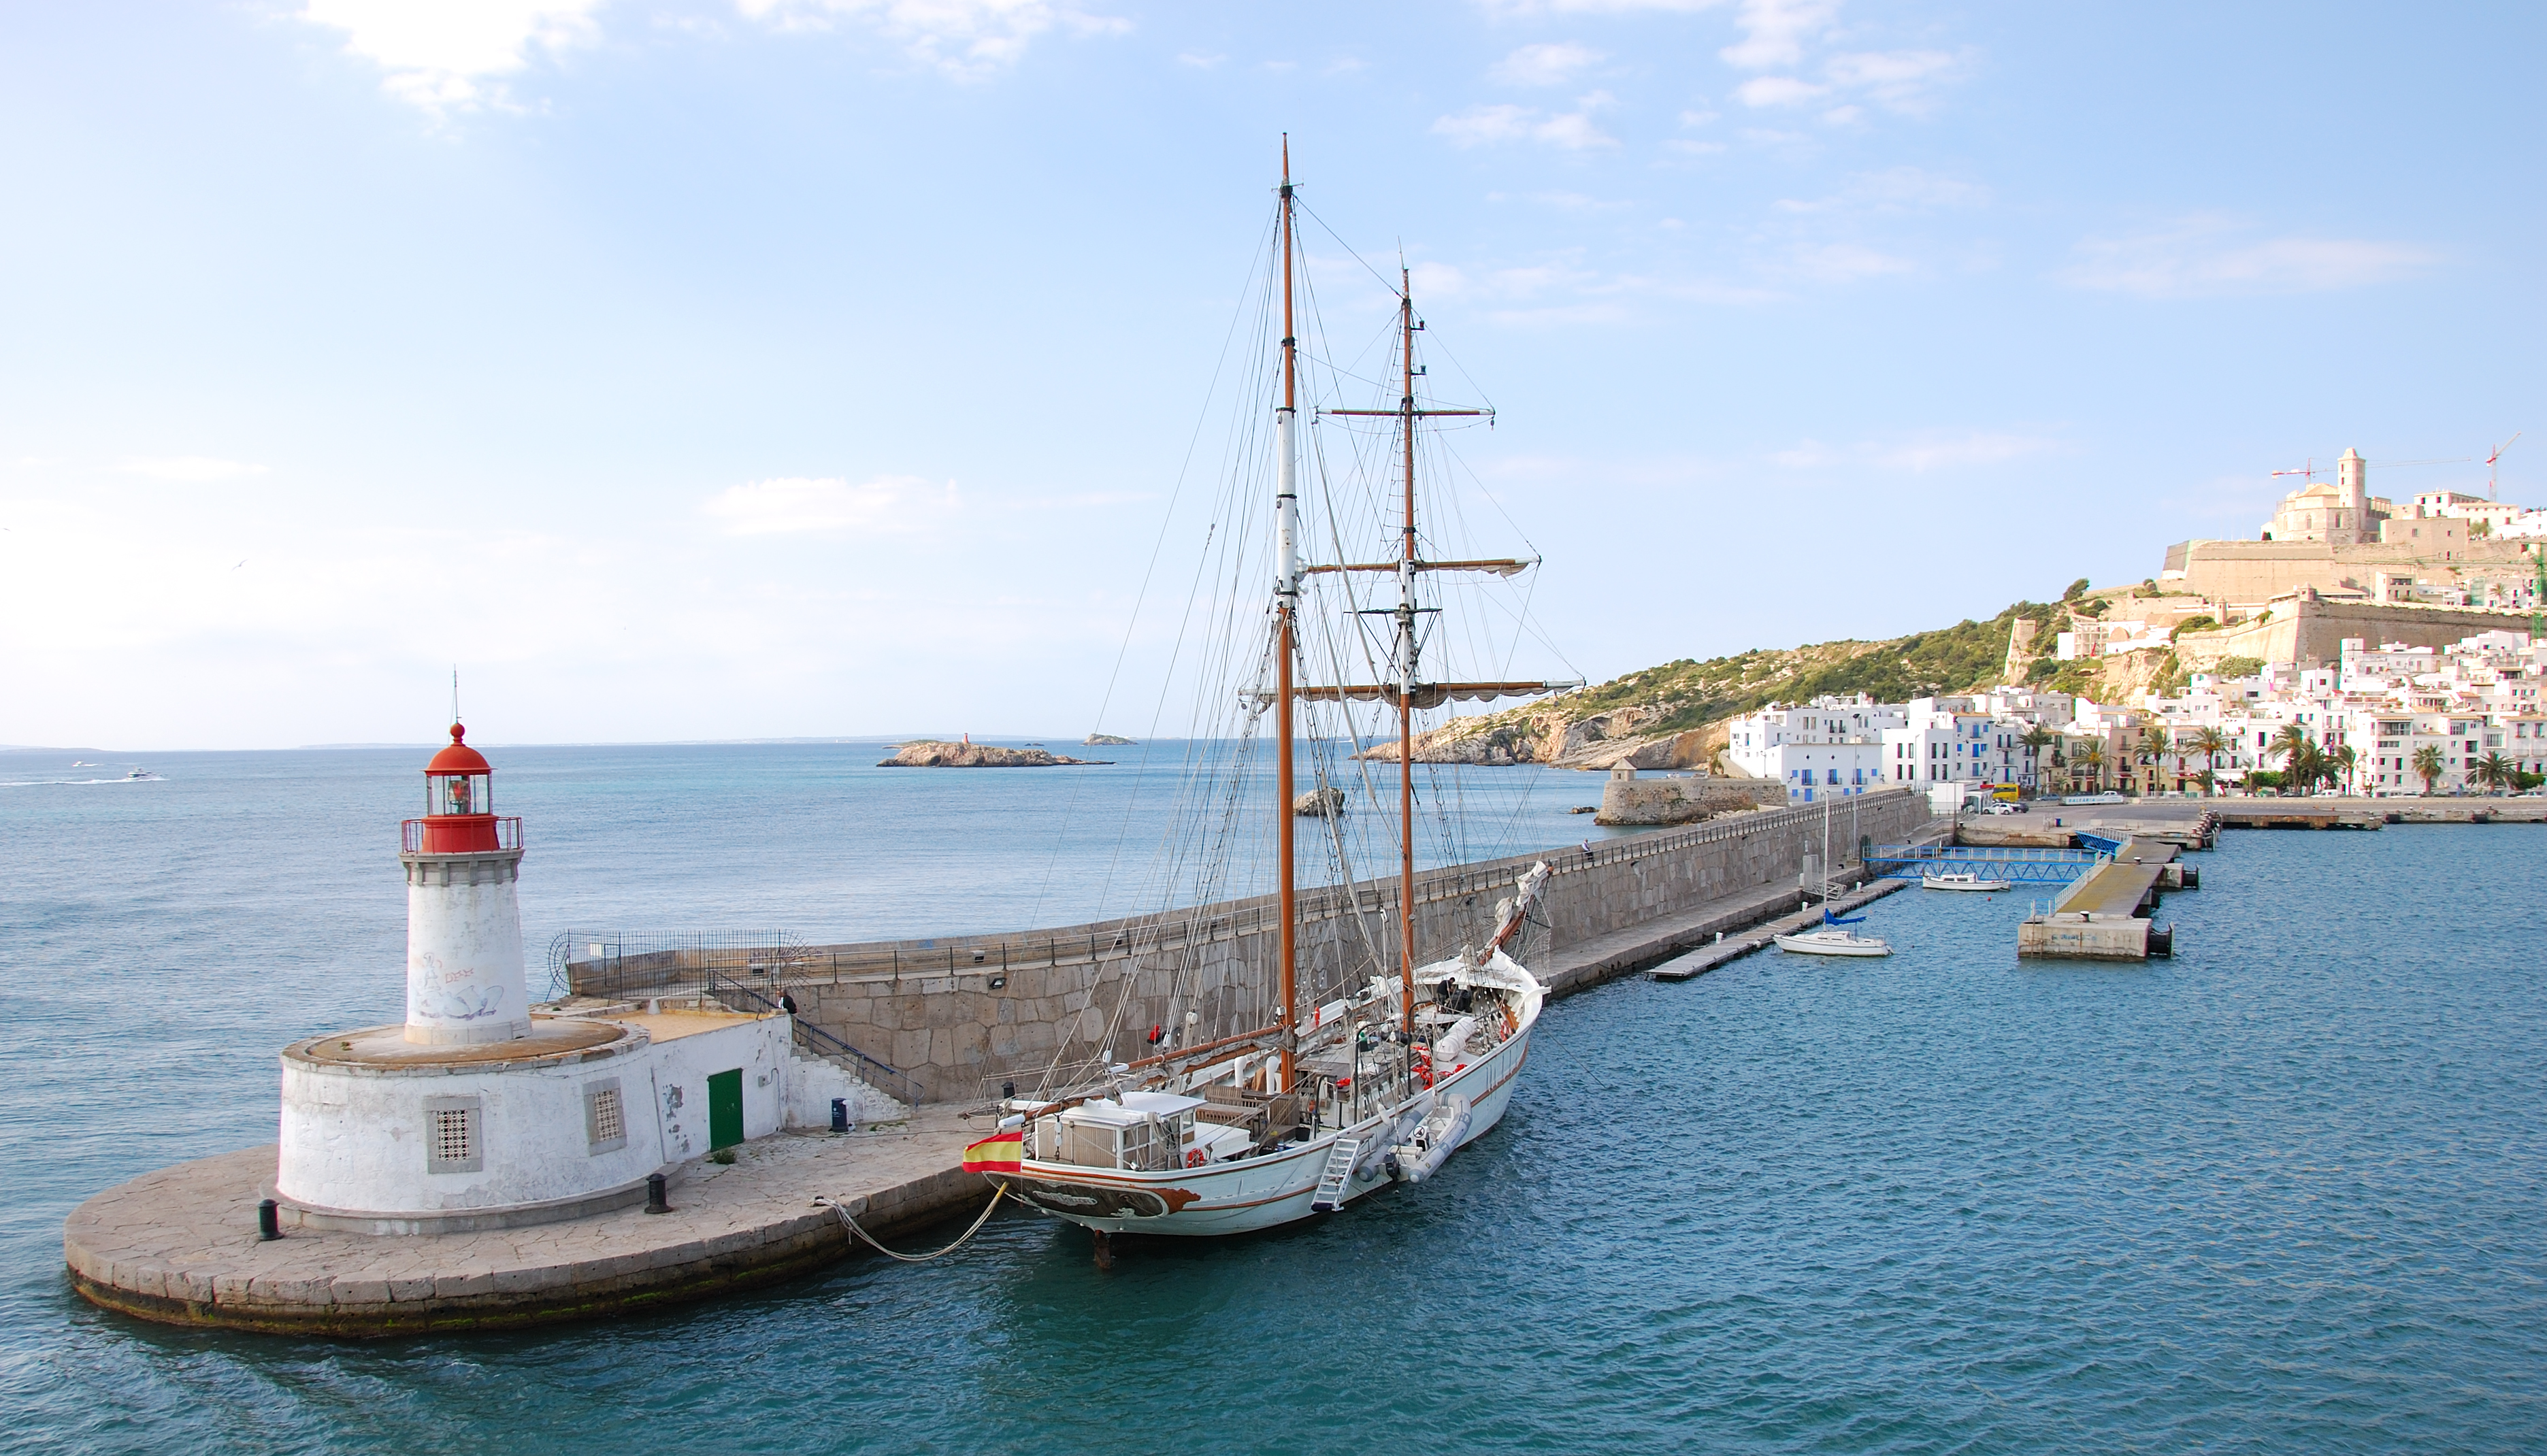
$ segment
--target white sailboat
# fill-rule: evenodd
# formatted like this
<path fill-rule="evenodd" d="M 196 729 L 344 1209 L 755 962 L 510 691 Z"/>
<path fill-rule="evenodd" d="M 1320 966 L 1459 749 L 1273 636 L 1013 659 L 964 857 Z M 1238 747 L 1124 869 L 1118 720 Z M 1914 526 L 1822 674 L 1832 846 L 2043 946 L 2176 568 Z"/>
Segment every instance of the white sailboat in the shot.
<path fill-rule="evenodd" d="M 1483 945 L 1420 964 L 1416 930 L 1413 715 L 1448 701 L 1533 695 L 1580 685 L 1572 682 L 1438 682 L 1421 677 L 1419 622 L 1438 609 L 1419 604 L 1418 581 L 1437 571 L 1517 572 L 1534 560 L 1426 560 L 1418 550 L 1415 433 L 1429 416 L 1484 413 L 1419 406 L 1414 353 L 1419 322 L 1402 269 L 1396 322 L 1402 391 L 1395 409 L 1327 409 L 1326 414 L 1394 417 L 1402 447 L 1402 517 L 1393 527 L 1395 560 L 1304 565 L 1299 555 L 1298 342 L 1293 313 L 1294 203 L 1285 143 L 1277 227 L 1281 308 L 1279 403 L 1274 406 L 1274 593 L 1269 613 L 1271 681 L 1248 695 L 1272 713 L 1274 737 L 1274 828 L 1278 931 L 1269 1024 L 1164 1051 L 1000 1102 L 1000 1130 L 966 1150 L 965 1168 L 988 1175 L 1025 1203 L 1097 1232 L 1101 1261 L 1112 1232 L 1211 1237 L 1263 1229 L 1340 1209 L 1395 1181 L 1421 1182 L 1500 1120 L 1525 1066 L 1546 987 L 1512 955 L 1550 869 L 1537 863 L 1478 921 Z M 1314 703 L 1393 706 L 1399 762 L 1395 947 L 1373 946 L 1356 981 L 1310 1006 L 1301 1001 L 1294 767 L 1294 708 Z M 1396 578 L 1396 607 L 1354 612 L 1394 619 L 1387 682 L 1301 684 L 1303 578 L 1318 573 L 1374 573 Z"/>
<path fill-rule="evenodd" d="M 1834 957 L 1883 957 L 1891 954 L 1889 943 L 1882 938 L 1857 934 L 1847 927 L 1863 922 L 1864 917 L 1840 917 L 1829 908 L 1832 896 L 1828 857 L 1831 805 L 1826 798 L 1822 836 L 1821 862 L 1823 870 L 1821 897 L 1823 907 L 1821 928 L 1803 932 L 1774 934 L 1772 940 L 1781 950 L 1798 954 Z"/>

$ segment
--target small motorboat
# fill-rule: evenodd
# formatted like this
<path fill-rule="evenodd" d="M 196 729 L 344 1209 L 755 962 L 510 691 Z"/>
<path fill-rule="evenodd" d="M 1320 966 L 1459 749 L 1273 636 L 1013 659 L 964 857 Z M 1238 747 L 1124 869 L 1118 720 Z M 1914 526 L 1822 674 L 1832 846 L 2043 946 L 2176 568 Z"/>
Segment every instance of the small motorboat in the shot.
<path fill-rule="evenodd" d="M 1804 932 L 1773 935 L 1772 940 L 1782 950 L 1800 954 L 1852 957 L 1883 957 L 1892 953 L 1888 942 L 1880 938 L 1857 934 L 1846 927 L 1863 922 L 1864 917 L 1840 918 L 1824 907 L 1822 928 Z"/>
<path fill-rule="evenodd" d="M 1924 890 L 1988 893 L 2010 890 L 2010 882 L 1981 879 L 1975 873 L 1959 872 L 1940 874 L 1923 874 L 1921 880 Z"/>

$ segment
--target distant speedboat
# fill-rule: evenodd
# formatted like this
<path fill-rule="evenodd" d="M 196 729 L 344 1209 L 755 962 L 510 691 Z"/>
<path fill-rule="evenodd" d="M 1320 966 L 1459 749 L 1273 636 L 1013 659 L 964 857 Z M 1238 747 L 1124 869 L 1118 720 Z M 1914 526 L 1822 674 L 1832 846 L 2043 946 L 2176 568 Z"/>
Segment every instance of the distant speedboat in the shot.
<path fill-rule="evenodd" d="M 2010 890 L 2010 882 L 1981 879 L 1974 873 L 1922 874 L 1922 885 L 1925 890 L 1989 893 Z"/>
<path fill-rule="evenodd" d="M 125 778 L 127 782 L 154 780 L 156 776 L 142 768 L 137 766 L 131 769 Z"/>

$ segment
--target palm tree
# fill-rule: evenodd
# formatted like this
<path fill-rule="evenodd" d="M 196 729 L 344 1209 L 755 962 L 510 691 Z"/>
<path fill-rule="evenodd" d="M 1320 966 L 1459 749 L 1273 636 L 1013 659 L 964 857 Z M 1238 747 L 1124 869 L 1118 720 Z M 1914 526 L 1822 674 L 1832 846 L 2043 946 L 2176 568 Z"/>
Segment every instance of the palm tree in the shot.
<path fill-rule="evenodd" d="M 2432 794 L 2435 782 L 2445 770 L 2444 755 L 2438 746 L 2427 744 L 2415 750 L 2412 758 L 2413 771 L 2424 781 L 2424 795 Z"/>
<path fill-rule="evenodd" d="M 2101 743 L 2090 741 L 2082 753 L 2075 755 L 2075 762 L 2088 771 L 2091 777 L 2091 792 L 2101 792 L 2103 788 L 2104 749 Z"/>
<path fill-rule="evenodd" d="M 2354 788 L 2353 780 L 2359 757 L 2357 750 L 2349 743 L 2336 746 L 2327 756 L 2328 763 L 2342 782 L 2342 786 L 2349 792 Z"/>
<path fill-rule="evenodd" d="M 2216 789 L 2218 775 L 2214 769 L 2206 767 L 2193 776 L 2195 781 L 2200 784 L 2206 797 L 2212 796 Z"/>
<path fill-rule="evenodd" d="M 2161 726 L 2152 726 L 2144 729 L 2139 746 L 2140 761 L 2149 764 L 2152 770 L 2148 780 L 2148 789 L 2155 789 L 2162 767 L 2162 761 L 2169 749 L 2170 737 L 2167 729 Z"/>
<path fill-rule="evenodd" d="M 2481 784 L 2500 792 L 2510 782 L 2513 772 L 2511 763 L 2499 752 L 2489 752 L 2473 766 L 2473 774 Z"/>
<path fill-rule="evenodd" d="M 2285 779 L 2304 791 L 2306 786 L 2295 782 L 2299 779 L 2302 765 L 2300 755 L 2314 749 L 2316 745 L 2308 729 L 2300 724 L 2287 724 L 2274 736 L 2267 753 L 2281 753 L 2285 758 Z"/>
<path fill-rule="evenodd" d="M 2056 742 L 2059 736 L 2055 731 L 2037 724 L 2021 734 L 2019 740 L 2029 751 L 2036 763 L 2038 786 L 2047 776 L 2042 773 L 2045 746 Z"/>
<path fill-rule="evenodd" d="M 2333 758 L 2326 757 L 2326 748 L 2320 748 L 2314 739 L 2308 743 L 2300 743 L 2300 750 L 2282 763 L 2305 795 L 2316 792 L 2317 785 L 2334 777 Z"/>
<path fill-rule="evenodd" d="M 2193 746 L 2204 755 L 2205 767 L 2203 779 L 2206 795 L 2211 793 L 2216 782 L 2217 756 L 2228 747 L 2227 735 L 2216 726 L 2206 726 L 2193 736 Z"/>

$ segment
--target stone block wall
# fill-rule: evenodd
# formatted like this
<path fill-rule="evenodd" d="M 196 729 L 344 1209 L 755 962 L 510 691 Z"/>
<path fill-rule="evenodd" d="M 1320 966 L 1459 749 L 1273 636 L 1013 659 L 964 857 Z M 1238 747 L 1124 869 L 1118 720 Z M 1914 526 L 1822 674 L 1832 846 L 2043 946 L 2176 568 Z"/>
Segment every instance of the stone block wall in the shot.
<path fill-rule="evenodd" d="M 1031 1089 L 1056 1063 L 1068 1068 L 1099 1058 L 1133 1061 L 1159 1050 L 1147 1036 L 1157 1026 L 1176 1044 L 1194 1045 L 1272 1024 L 1277 930 L 1273 896 L 1109 921 L 1012 934 L 811 947 L 786 978 L 805 1021 L 917 1077 L 928 1102 L 964 1102 L 995 1094 L 1004 1077 Z M 1522 947 L 1524 961 L 1695 908 L 1711 900 L 1795 882 L 1807 857 L 1819 855 L 1825 815 L 1820 805 L 1750 813 L 1603 842 L 1426 872 L 1417 881 L 1416 957 L 1419 965 L 1485 942 L 1518 878 L 1543 857 L 1553 870 Z M 1394 879 L 1304 892 L 1297 950 L 1303 997 L 1333 998 L 1354 978 L 1394 973 L 1400 956 Z M 1832 806 L 1832 859 L 1848 863 L 1858 842 L 1898 843 L 1931 817 L 1923 795 L 1885 790 Z"/>

